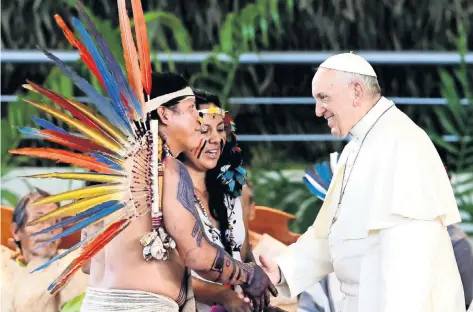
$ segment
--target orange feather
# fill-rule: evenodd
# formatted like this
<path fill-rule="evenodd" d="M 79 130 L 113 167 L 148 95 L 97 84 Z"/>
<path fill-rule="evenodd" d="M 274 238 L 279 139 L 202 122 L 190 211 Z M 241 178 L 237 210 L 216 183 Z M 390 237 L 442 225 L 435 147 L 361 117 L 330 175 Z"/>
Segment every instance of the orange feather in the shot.
<path fill-rule="evenodd" d="M 99 81 L 103 88 L 106 90 L 104 82 L 102 77 L 91 55 L 88 51 L 79 40 L 76 39 L 72 31 L 68 27 L 60 15 L 56 14 L 55 17 L 56 22 L 63 32 L 67 40 L 75 47 L 79 50 L 79 54 L 81 58 L 85 64 Z"/>
<path fill-rule="evenodd" d="M 20 155 L 24 155 L 55 160 L 61 163 L 66 163 L 87 169 L 102 173 L 112 173 L 116 174 L 121 172 L 110 168 L 106 165 L 97 161 L 94 157 L 54 148 L 22 148 L 18 149 L 9 150 L 9 153 Z"/>
<path fill-rule="evenodd" d="M 144 102 L 143 85 L 141 79 L 141 75 L 138 60 L 138 56 L 135 45 L 131 30 L 130 21 L 127 13 L 125 0 L 117 0 L 118 4 L 119 17 L 121 36 L 124 56 L 128 75 L 130 84 L 135 94 L 144 109 Z"/>
<path fill-rule="evenodd" d="M 119 234 L 129 225 L 131 221 L 127 219 L 121 219 L 121 220 L 114 222 L 88 244 L 84 248 L 80 256 L 73 260 L 68 266 L 61 274 L 50 286 L 50 293 L 54 294 L 61 288 L 71 279 L 72 275 L 76 272 L 90 259 L 95 255 L 107 244 L 114 238 Z"/>
<path fill-rule="evenodd" d="M 141 3 L 141 0 L 132 0 L 132 5 L 133 15 L 135 23 L 135 31 L 139 55 L 141 73 L 141 77 L 144 89 L 149 96 L 151 92 L 152 81 L 151 76 L 151 59 L 148 38 L 147 29 L 143 11 Z"/>

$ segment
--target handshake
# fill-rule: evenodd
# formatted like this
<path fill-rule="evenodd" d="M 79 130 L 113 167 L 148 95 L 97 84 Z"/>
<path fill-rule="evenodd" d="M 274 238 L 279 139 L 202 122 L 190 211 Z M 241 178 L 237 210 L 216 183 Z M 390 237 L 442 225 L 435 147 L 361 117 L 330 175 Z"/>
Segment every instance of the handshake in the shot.
<path fill-rule="evenodd" d="M 253 307 L 253 311 L 283 311 L 285 310 L 270 306 L 270 294 L 277 298 L 278 292 L 274 285 L 280 282 L 281 277 L 278 265 L 272 261 L 260 256 L 261 267 L 254 263 L 250 264 L 252 272 L 248 281 L 248 282 L 242 285 L 243 294 L 240 294 L 240 298 L 248 302 L 251 300 Z M 216 312 L 226 310 L 211 310 Z"/>

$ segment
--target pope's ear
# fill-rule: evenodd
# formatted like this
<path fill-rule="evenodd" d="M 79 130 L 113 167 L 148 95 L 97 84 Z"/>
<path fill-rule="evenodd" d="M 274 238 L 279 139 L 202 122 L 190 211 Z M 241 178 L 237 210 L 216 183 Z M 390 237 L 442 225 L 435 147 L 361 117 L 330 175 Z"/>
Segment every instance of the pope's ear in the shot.
<path fill-rule="evenodd" d="M 365 91 L 362 85 L 358 83 L 355 83 L 354 86 L 354 106 L 359 106 L 359 103 L 362 98 L 363 98 L 364 92 Z"/>

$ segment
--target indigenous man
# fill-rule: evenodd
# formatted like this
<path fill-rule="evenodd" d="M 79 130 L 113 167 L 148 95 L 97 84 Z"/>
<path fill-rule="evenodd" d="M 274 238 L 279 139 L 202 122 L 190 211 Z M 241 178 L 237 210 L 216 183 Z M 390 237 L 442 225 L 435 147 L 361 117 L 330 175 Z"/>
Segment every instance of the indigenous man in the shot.
<path fill-rule="evenodd" d="M 194 189 L 189 175 L 182 163 L 174 158 L 183 151 L 197 149 L 201 135 L 195 97 L 187 82 L 182 76 L 172 73 L 158 73 L 153 76 L 151 100 L 146 103 L 146 112 L 159 118 L 159 133 L 164 142 L 167 155 L 165 159 L 163 202 L 163 216 L 166 232 L 176 241 L 177 251 L 170 249 L 167 261 L 143 261 L 143 249 L 136 241 L 150 230 L 151 214 L 147 213 L 133 222 L 118 236 L 113 240 L 93 259 L 90 272 L 91 280 L 81 311 L 195 311 L 195 304 L 188 269 L 192 269 L 206 279 L 234 285 L 240 285 L 253 302 L 255 310 L 259 311 L 264 307 L 269 305 L 269 291 L 276 295 L 276 291 L 261 268 L 254 264 L 246 264 L 236 261 L 222 249 L 207 240 L 194 203 Z"/>
<path fill-rule="evenodd" d="M 390 101 L 382 96 L 375 71 L 365 59 L 352 53 L 345 53 L 330 57 L 320 65 L 312 81 L 312 94 L 316 101 L 316 115 L 326 119 L 333 135 L 344 137 L 350 134 L 352 139 L 344 149 L 336 169 L 323 205 L 314 224 L 297 242 L 292 245 L 274 262 L 263 258 L 262 262 L 273 282 L 277 283 L 284 296 L 296 296 L 334 271 L 340 281 L 343 297 L 342 312 L 402 312 L 466 311 L 461 281 L 447 230 L 447 226 L 461 221 L 452 189 L 438 153 L 426 133 L 415 124 Z"/>
<path fill-rule="evenodd" d="M 12 231 L 14 240 L 16 244 L 16 251 L 1 245 L 1 292 L 2 302 L 1 311 L 32 312 L 59 312 L 63 306 L 72 299 L 82 294 L 87 286 L 87 276 L 81 273 L 77 274 L 64 288 L 54 295 L 50 295 L 47 291 L 47 286 L 69 263 L 74 256 L 72 254 L 44 270 L 33 274 L 29 273 L 38 265 L 62 252 L 58 250 L 59 240 L 41 246 L 37 245 L 45 242 L 55 235 L 61 232 L 60 228 L 52 232 L 31 237 L 32 233 L 39 231 L 57 222 L 57 219 L 31 227 L 25 226 L 28 222 L 57 208 L 57 204 L 46 204 L 34 205 L 35 201 L 50 195 L 43 190 L 39 189 L 35 191 L 25 195 L 14 209 L 12 221 Z"/>

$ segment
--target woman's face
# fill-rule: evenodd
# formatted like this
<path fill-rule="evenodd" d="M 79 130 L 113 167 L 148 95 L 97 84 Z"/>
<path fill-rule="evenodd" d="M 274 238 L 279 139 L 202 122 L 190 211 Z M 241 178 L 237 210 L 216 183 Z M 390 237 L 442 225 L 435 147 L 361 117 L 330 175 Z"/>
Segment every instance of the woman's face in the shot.
<path fill-rule="evenodd" d="M 186 158 L 185 162 L 200 170 L 206 171 L 215 168 L 220 157 L 225 143 L 226 143 L 226 135 L 223 117 L 221 115 L 209 114 L 203 114 L 203 122 L 201 128 L 201 143 L 196 150 L 184 152 Z M 206 109 L 210 108 L 211 104 L 202 104 L 199 109 Z"/>

